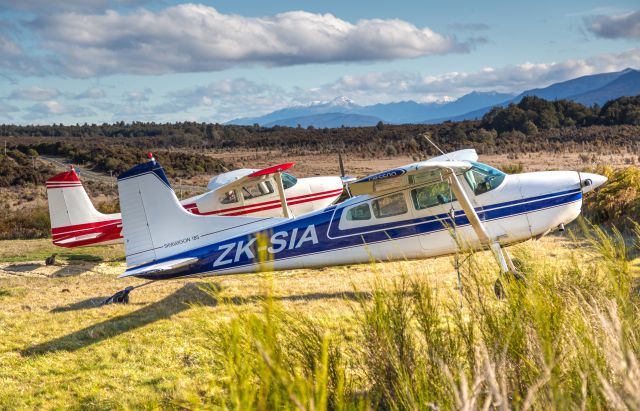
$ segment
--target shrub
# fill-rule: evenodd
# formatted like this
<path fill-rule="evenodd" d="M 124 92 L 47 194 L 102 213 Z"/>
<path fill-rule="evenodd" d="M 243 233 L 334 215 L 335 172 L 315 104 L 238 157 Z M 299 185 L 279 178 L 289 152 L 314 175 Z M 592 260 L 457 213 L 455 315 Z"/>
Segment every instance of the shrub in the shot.
<path fill-rule="evenodd" d="M 551 258 L 540 258 L 533 246 L 521 246 L 515 250 L 524 279 L 503 278 L 507 299 L 496 301 L 491 285 L 497 271 L 494 261 L 472 253 L 465 256 L 467 262 L 462 268 L 462 287 L 458 294 L 439 295 L 426 276 L 413 272 L 391 282 L 376 276 L 372 292 L 362 296 L 354 308 L 356 334 L 350 341 L 343 336 L 344 329 L 327 326 L 320 313 L 311 317 L 275 303 L 267 292 L 260 314 L 239 314 L 227 323 L 212 322 L 210 330 L 224 370 L 224 406 L 239 409 L 358 409 L 362 408 L 391 409 L 553 409 L 602 408 L 637 409 L 640 405 L 640 308 L 632 291 L 629 255 L 619 231 L 610 236 L 596 227 L 587 226 L 585 240 L 578 249 L 572 245 L 560 251 L 571 253 L 569 265 Z"/>
<path fill-rule="evenodd" d="M 640 168 L 632 166 L 623 169 L 615 170 L 606 166 L 601 166 L 595 170 L 596 173 L 604 175 L 609 178 L 607 183 L 594 192 L 589 194 L 585 199 L 584 213 L 588 217 L 595 223 L 601 223 L 612 224 L 620 227 L 624 227 L 625 231 L 632 227 L 628 220 L 631 219 L 636 220 L 640 214 Z"/>

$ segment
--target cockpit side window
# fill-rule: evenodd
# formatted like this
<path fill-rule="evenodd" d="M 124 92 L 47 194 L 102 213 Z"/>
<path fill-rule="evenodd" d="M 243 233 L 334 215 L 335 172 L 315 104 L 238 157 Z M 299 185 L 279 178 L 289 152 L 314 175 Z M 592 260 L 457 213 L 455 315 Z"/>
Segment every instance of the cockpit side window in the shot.
<path fill-rule="evenodd" d="M 235 190 L 231 190 L 224 193 L 219 197 L 220 203 L 225 204 L 229 204 L 236 203 L 238 202 L 238 198 Z"/>
<path fill-rule="evenodd" d="M 504 181 L 506 174 L 496 169 L 481 163 L 472 162 L 473 167 L 464 173 L 464 177 L 475 195 L 483 194 L 496 188 Z"/>
<path fill-rule="evenodd" d="M 242 187 L 242 194 L 244 199 L 247 200 L 263 196 L 269 194 L 274 193 L 274 189 L 271 181 L 266 180 L 258 182 L 246 185 Z"/>
<path fill-rule="evenodd" d="M 440 182 L 422 187 L 411 190 L 411 195 L 415 209 L 420 210 L 432 207 L 437 205 L 446 204 L 456 200 L 454 195 L 448 182 Z"/>
<path fill-rule="evenodd" d="M 296 185 L 297 183 L 297 178 L 287 173 L 281 173 L 282 177 L 283 187 L 285 190 Z"/>

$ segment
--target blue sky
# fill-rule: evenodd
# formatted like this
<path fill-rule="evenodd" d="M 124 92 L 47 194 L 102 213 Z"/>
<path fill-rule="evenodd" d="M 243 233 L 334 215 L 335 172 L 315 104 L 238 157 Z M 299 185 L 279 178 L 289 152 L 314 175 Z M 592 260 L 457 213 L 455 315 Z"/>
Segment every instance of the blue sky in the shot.
<path fill-rule="evenodd" d="M 452 100 L 473 90 L 514 92 L 592 73 L 640 67 L 640 8 L 636 1 L 539 1 L 535 2 L 419 1 L 214 1 L 187 3 L 172 1 L 116 0 L 0 1 L 0 123 L 34 124 L 133 121 L 173 122 L 186 120 L 223 122 L 233 118 L 260 115 L 283 107 L 348 96 L 358 104 L 411 100 L 426 102 Z"/>

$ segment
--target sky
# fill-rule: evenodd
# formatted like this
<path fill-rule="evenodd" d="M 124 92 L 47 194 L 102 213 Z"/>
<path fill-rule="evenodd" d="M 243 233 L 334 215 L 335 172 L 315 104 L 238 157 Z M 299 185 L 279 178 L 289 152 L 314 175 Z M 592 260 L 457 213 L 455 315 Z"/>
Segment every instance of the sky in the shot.
<path fill-rule="evenodd" d="M 400 101 L 437 102 L 450 101 L 472 91 L 494 91 L 515 93 L 584 75 L 640 67 L 640 6 L 637 1 L 603 1 L 581 0 L 521 2 L 515 1 L 440 1 L 398 0 L 390 1 L 232 0 L 192 2 L 136 0 L 0 0 L 0 124 L 82 124 L 142 121 L 166 122 L 189 121 L 221 123 L 239 117 L 254 117 L 285 107 L 332 100 L 344 96 L 361 105 Z"/>

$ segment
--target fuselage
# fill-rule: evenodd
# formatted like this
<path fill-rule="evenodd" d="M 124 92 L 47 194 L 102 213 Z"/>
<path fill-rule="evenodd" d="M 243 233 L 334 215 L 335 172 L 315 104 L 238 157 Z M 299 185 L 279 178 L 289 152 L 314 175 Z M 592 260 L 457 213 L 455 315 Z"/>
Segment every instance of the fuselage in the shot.
<path fill-rule="evenodd" d="M 156 279 L 200 275 L 218 275 L 273 270 L 281 270 L 382 261 L 433 257 L 455 253 L 462 247 L 477 249 L 483 247 L 445 180 L 418 183 L 352 198 L 342 203 L 292 219 L 266 222 L 264 228 L 248 232 L 217 242 L 182 251 L 179 234 L 176 235 L 176 252 L 169 257 L 153 262 L 158 263 L 170 259 L 196 257 L 199 262 L 184 269 L 165 274 L 152 274 L 140 277 Z M 528 173 L 516 175 L 507 175 L 482 164 L 475 163 L 474 168 L 459 177 L 488 233 L 502 245 L 508 245 L 544 235 L 560 225 L 569 223 L 580 214 L 583 193 L 603 183 L 605 179 L 598 175 L 565 171 Z"/>

